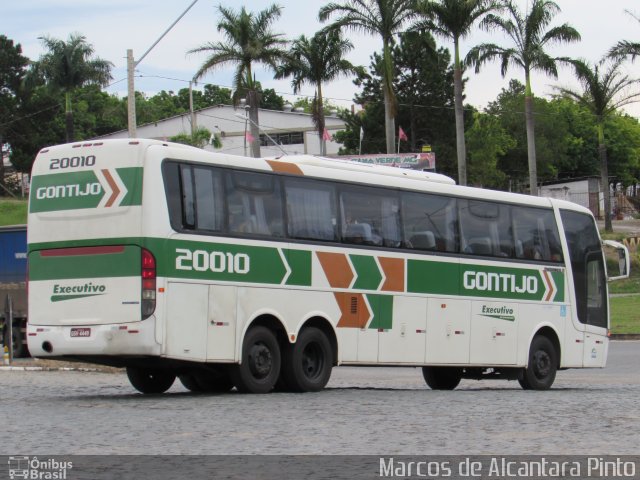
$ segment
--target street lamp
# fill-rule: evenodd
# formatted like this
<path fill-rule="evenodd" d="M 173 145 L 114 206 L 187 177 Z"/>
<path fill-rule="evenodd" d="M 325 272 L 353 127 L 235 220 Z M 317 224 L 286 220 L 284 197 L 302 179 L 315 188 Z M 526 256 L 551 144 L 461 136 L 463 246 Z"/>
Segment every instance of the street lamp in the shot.
<path fill-rule="evenodd" d="M 147 55 L 178 22 L 195 4 L 199 0 L 194 0 L 187 8 L 165 31 L 137 61 L 134 60 L 132 48 L 127 50 L 127 66 L 128 88 L 128 127 L 129 137 L 132 138 L 136 136 L 136 120 L 135 99 L 134 76 L 135 69 Z"/>

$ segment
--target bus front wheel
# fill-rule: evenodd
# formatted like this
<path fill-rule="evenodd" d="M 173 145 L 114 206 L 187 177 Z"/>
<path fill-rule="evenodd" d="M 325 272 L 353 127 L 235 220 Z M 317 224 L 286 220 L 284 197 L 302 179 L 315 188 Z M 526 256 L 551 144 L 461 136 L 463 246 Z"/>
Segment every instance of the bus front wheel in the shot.
<path fill-rule="evenodd" d="M 462 377 L 462 369 L 455 367 L 422 367 L 423 376 L 428 386 L 433 390 L 452 390 L 456 388 L 460 382 Z"/>
<path fill-rule="evenodd" d="M 556 349 L 550 339 L 540 334 L 533 339 L 530 349 L 528 364 L 526 368 L 521 371 L 518 380 L 522 388 L 526 390 L 546 390 L 551 387 L 555 379 L 558 362 Z"/>
<path fill-rule="evenodd" d="M 322 390 L 328 382 L 331 375 L 333 363 L 333 354 L 331 345 L 325 334 L 318 328 L 310 327 L 304 329 L 300 334 L 295 344 L 291 345 L 284 353 L 282 369 L 284 381 L 289 390 L 299 392 L 313 392 Z"/>
<path fill-rule="evenodd" d="M 140 392 L 146 394 L 156 394 L 163 393 L 169 389 L 173 384 L 176 378 L 176 374 L 170 370 L 155 368 L 126 367 L 127 375 L 130 382 L 133 387 Z"/>
<path fill-rule="evenodd" d="M 230 372 L 232 383 L 237 387 L 238 391 L 245 393 L 267 393 L 271 391 L 279 377 L 281 364 L 281 356 L 279 346 L 275 336 L 267 327 L 257 326 L 250 329 L 247 333 L 243 342 L 241 363 L 232 367 Z"/>

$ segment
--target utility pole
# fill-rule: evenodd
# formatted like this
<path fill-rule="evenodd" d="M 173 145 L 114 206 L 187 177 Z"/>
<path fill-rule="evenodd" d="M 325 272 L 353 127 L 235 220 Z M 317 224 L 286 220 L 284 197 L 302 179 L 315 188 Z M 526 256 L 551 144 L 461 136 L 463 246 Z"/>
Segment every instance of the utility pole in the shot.
<path fill-rule="evenodd" d="M 191 124 L 191 133 L 192 137 L 194 136 L 196 129 L 197 131 L 196 117 L 194 109 L 193 98 L 193 90 L 192 85 L 193 87 L 194 80 L 190 80 L 192 81 L 189 81 L 189 101 Z"/>
<path fill-rule="evenodd" d="M 128 86 L 128 127 L 129 137 L 132 138 L 136 136 L 136 123 L 135 100 L 134 75 L 135 68 L 139 65 L 146 56 L 178 22 L 195 4 L 199 0 L 194 0 L 187 8 L 165 31 L 137 61 L 134 60 L 132 48 L 127 50 L 127 64 Z"/>

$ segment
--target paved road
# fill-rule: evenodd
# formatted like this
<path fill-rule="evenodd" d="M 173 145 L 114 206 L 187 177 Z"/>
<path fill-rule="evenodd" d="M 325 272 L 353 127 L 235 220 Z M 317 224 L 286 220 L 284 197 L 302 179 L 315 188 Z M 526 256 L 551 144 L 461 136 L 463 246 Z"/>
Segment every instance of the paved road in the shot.
<path fill-rule="evenodd" d="M 639 454 L 640 440 L 640 341 L 612 342 L 608 367 L 603 370 L 572 370 L 559 373 L 551 392 L 522 392 L 517 382 L 465 381 L 453 392 L 433 392 L 424 385 L 419 369 L 395 368 L 337 368 L 326 390 L 315 394 L 223 395 L 195 395 L 187 392 L 178 381 L 165 396 L 145 396 L 135 393 L 123 373 L 73 372 L 0 372 L 0 409 L 6 417 L 0 454 L 38 455 L 69 454 L 374 454 L 386 455 L 483 454 Z"/>

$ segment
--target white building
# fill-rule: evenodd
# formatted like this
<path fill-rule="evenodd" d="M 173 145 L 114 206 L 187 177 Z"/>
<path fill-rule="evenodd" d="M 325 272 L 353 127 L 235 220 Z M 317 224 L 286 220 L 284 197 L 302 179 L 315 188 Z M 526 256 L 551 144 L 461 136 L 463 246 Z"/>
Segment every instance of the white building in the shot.
<path fill-rule="evenodd" d="M 261 156 L 278 156 L 284 154 L 320 154 L 320 143 L 318 134 L 313 124 L 311 114 L 295 111 L 279 111 L 260 109 L 259 114 L 261 149 Z M 245 108 L 226 105 L 219 105 L 195 111 L 196 126 L 206 128 L 211 132 L 219 135 L 222 142 L 222 149 L 215 149 L 209 145 L 205 149 L 235 155 L 250 155 L 250 148 L 247 142 L 245 150 L 245 132 L 250 130 L 250 125 L 245 119 Z M 156 122 L 138 126 L 136 135 L 140 138 L 158 139 L 166 141 L 178 134 L 191 132 L 191 115 L 186 113 Z M 345 122 L 333 114 L 325 118 L 327 132 L 333 137 L 336 132 L 345 128 Z M 336 155 L 341 145 L 330 139 L 327 143 L 327 155 Z M 100 137 L 101 139 L 128 138 L 128 130 L 124 130 Z M 275 140 L 279 146 L 274 145 Z"/>
<path fill-rule="evenodd" d="M 540 196 L 548 197 L 570 201 L 590 209 L 596 218 L 600 218 L 604 209 L 604 202 L 601 190 L 599 177 L 588 177 L 569 180 L 544 183 L 540 188 Z"/>

